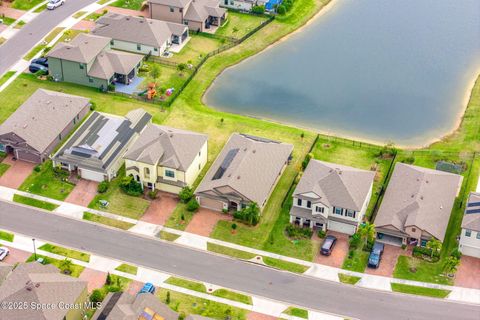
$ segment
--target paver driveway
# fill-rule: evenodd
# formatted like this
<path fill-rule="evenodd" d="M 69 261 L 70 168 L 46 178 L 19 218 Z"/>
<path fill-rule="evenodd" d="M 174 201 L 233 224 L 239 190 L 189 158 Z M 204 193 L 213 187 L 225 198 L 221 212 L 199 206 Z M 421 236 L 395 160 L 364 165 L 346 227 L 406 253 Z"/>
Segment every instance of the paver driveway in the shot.
<path fill-rule="evenodd" d="M 151 203 L 145 214 L 141 218 L 142 221 L 148 222 L 154 224 L 160 225 L 164 225 L 167 220 L 174 210 L 177 205 L 179 200 L 177 196 L 175 195 L 164 192 L 160 192 L 157 194 L 158 198 L 151 202 Z"/>
<path fill-rule="evenodd" d="M 105 283 L 107 274 L 104 272 L 88 268 L 85 268 L 83 272 L 81 274 L 79 278 L 80 279 L 88 282 L 87 288 L 89 293 L 95 289 L 101 288 Z"/>
<path fill-rule="evenodd" d="M 4 245 L 9 249 L 9 254 L 2 262 L 9 264 L 13 264 L 25 262 L 32 254 L 32 253 L 14 248 L 7 246 L 9 245 Z"/>
<path fill-rule="evenodd" d="M 344 259 L 348 253 L 349 248 L 348 239 L 348 235 L 336 232 L 329 231 L 326 235 L 332 235 L 336 237 L 337 241 L 335 246 L 330 256 L 323 256 L 318 252 L 316 257 L 315 262 L 321 264 L 334 267 L 341 268 Z M 320 243 L 323 244 L 323 238 Z"/>
<path fill-rule="evenodd" d="M 230 215 L 218 212 L 203 208 L 200 208 L 197 213 L 195 213 L 192 219 L 188 225 L 186 229 L 187 232 L 194 233 L 203 236 L 209 236 L 212 231 L 219 220 L 232 220 L 232 216 Z"/>
<path fill-rule="evenodd" d="M 0 178 L 0 185 L 11 188 L 18 189 L 27 177 L 32 173 L 33 169 L 36 165 L 35 164 L 19 160 L 13 160 L 12 156 L 8 155 L 2 162 L 11 166 Z"/>
<path fill-rule="evenodd" d="M 135 295 L 141 290 L 144 284 L 144 283 L 134 280 L 132 280 L 129 284 L 129 285 L 126 291 L 127 292 L 130 294 Z"/>
<path fill-rule="evenodd" d="M 366 267 L 365 273 L 383 276 L 391 277 L 393 273 L 399 254 L 407 254 L 407 252 L 400 247 L 385 244 L 384 251 L 381 259 L 380 266 L 376 269 Z"/>
<path fill-rule="evenodd" d="M 279 319 L 273 316 L 267 315 L 261 313 L 250 311 L 247 315 L 247 320 L 272 320 Z"/>
<path fill-rule="evenodd" d="M 458 286 L 472 288 L 476 289 L 480 289 L 480 259 L 468 256 L 462 256 L 461 259 L 460 264 L 456 273 L 455 281 L 455 285 Z"/>
<path fill-rule="evenodd" d="M 94 198 L 97 192 L 98 183 L 93 181 L 81 179 L 76 185 L 65 201 L 71 203 L 86 207 L 87 207 Z"/>

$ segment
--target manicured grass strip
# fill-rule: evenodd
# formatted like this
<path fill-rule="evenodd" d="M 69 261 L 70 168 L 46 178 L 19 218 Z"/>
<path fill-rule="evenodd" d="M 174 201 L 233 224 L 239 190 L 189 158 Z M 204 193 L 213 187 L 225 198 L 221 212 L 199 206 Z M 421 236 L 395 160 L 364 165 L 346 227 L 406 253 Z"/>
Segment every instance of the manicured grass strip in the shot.
<path fill-rule="evenodd" d="M 268 257 L 263 257 L 263 259 L 264 263 L 270 266 L 280 269 L 296 273 L 303 273 L 308 270 L 309 267 L 302 265 L 290 262 L 272 258 Z"/>
<path fill-rule="evenodd" d="M 2 85 L 10 78 L 15 74 L 15 71 L 9 71 L 5 73 L 0 79 L 0 86 Z"/>
<path fill-rule="evenodd" d="M 26 23 L 22 20 L 20 20 L 14 27 L 15 29 L 19 29 L 23 27 Z"/>
<path fill-rule="evenodd" d="M 73 16 L 73 18 L 77 19 L 78 18 L 82 16 L 87 12 L 84 11 L 80 11 L 76 12 Z"/>
<path fill-rule="evenodd" d="M 204 284 L 197 282 L 184 279 L 175 277 L 169 277 L 165 282 L 165 283 L 188 289 L 199 292 L 206 293 L 206 288 Z"/>
<path fill-rule="evenodd" d="M 391 283 L 391 287 L 393 291 L 402 293 L 418 295 L 431 297 L 438 298 L 444 298 L 448 296 L 448 294 L 452 291 L 448 290 L 428 288 L 416 286 L 395 283 Z"/>
<path fill-rule="evenodd" d="M 253 304 L 252 299 L 251 297 L 243 294 L 231 291 L 224 289 L 218 289 L 213 292 L 212 295 L 223 298 L 251 305 Z"/>
<path fill-rule="evenodd" d="M 135 275 L 137 274 L 138 268 L 135 266 L 134 266 L 127 264 L 122 264 L 116 268 L 114 269 L 116 270 L 127 273 Z"/>
<path fill-rule="evenodd" d="M 239 250 L 208 242 L 207 245 L 207 250 L 213 252 L 221 254 L 230 256 L 236 258 L 247 260 L 253 259 L 256 255 L 255 255 L 251 253 Z"/>
<path fill-rule="evenodd" d="M 46 9 L 47 5 L 48 4 L 45 4 L 41 6 L 34 10 L 35 13 L 39 13 Z"/>
<path fill-rule="evenodd" d="M 47 44 L 53 40 L 64 28 L 60 27 L 56 28 L 45 37 L 44 42 L 36 46 L 25 56 L 24 57 L 25 60 L 30 60 L 38 53 L 42 51 L 46 48 Z"/>
<path fill-rule="evenodd" d="M 5 241 L 12 242 L 13 242 L 14 238 L 14 234 L 4 231 L 0 230 L 0 239 Z"/>
<path fill-rule="evenodd" d="M 99 19 L 101 17 L 107 13 L 105 11 L 101 13 L 94 12 L 89 15 L 88 16 L 84 18 L 84 20 L 89 21 L 95 21 Z"/>
<path fill-rule="evenodd" d="M 449 278 L 443 274 L 443 266 L 440 261 L 435 263 L 425 261 L 418 258 L 410 257 L 401 255 L 398 259 L 395 268 L 393 275 L 394 278 L 413 280 L 423 282 L 427 282 L 450 285 L 453 284 L 453 280 Z"/>
<path fill-rule="evenodd" d="M 10 167 L 10 165 L 2 163 L 0 163 L 0 178 Z"/>
<path fill-rule="evenodd" d="M 340 273 L 338 275 L 340 282 L 347 284 L 355 285 L 361 278 L 356 276 L 352 276 Z"/>
<path fill-rule="evenodd" d="M 348 254 L 345 258 L 342 267 L 342 269 L 358 272 L 364 272 L 368 262 L 369 253 L 364 251 L 360 248 L 359 248 L 355 250 L 353 250 L 353 256 L 351 257 L 350 258 Z"/>
<path fill-rule="evenodd" d="M 98 215 L 88 212 L 84 212 L 83 217 L 84 220 L 86 220 L 106 225 L 124 230 L 127 230 L 134 226 L 134 224 L 127 222 L 122 221 Z"/>
<path fill-rule="evenodd" d="M 100 4 L 101 5 L 106 3 L 111 0 L 100 0 L 96 2 L 98 3 L 96 4 Z"/>
<path fill-rule="evenodd" d="M 158 236 L 161 239 L 169 241 L 174 241 L 180 237 L 179 235 L 171 233 L 165 231 L 161 231 Z"/>
<path fill-rule="evenodd" d="M 46 243 L 42 246 L 38 248 L 38 249 L 56 254 L 64 256 L 70 258 L 86 262 L 90 262 L 90 256 L 89 254 L 74 250 Z"/>
<path fill-rule="evenodd" d="M 8 26 L 9 25 L 10 25 L 16 21 L 16 19 L 9 17 L 5 16 L 1 18 L 3 22 L 3 24 Z"/>
<path fill-rule="evenodd" d="M 248 311 L 228 305 L 205 299 L 169 290 L 165 289 L 159 289 L 156 294 L 160 299 L 162 303 L 166 303 L 171 309 L 179 313 L 200 315 L 207 316 L 214 319 L 225 319 L 227 314 L 229 319 L 241 320 L 245 320 Z"/>
<path fill-rule="evenodd" d="M 283 313 L 289 315 L 301 318 L 308 319 L 308 312 L 307 310 L 295 307 L 290 307 L 283 312 Z"/>
<path fill-rule="evenodd" d="M 44 209 L 50 211 L 54 211 L 59 206 L 48 202 L 35 199 L 15 194 L 13 198 L 13 201 L 19 203 L 39 208 Z"/>
<path fill-rule="evenodd" d="M 42 2 L 44 1 L 42 0 L 14 0 L 11 7 L 16 9 L 28 11 Z"/>
<path fill-rule="evenodd" d="M 49 257 L 44 256 L 39 254 L 36 255 L 38 261 L 39 258 L 43 258 L 43 264 L 51 264 L 55 266 L 60 269 L 61 272 L 66 273 L 61 269 L 63 268 L 62 264 L 63 264 L 65 260 L 59 260 Z M 71 270 L 70 276 L 78 278 L 85 268 L 82 266 L 77 265 L 71 262 L 70 267 L 70 272 Z M 32 254 L 27 260 L 26 262 L 31 262 L 35 261 L 35 255 Z"/>
<path fill-rule="evenodd" d="M 46 46 L 44 44 L 40 44 L 40 45 L 35 46 L 28 54 L 24 56 L 24 59 L 29 61 L 30 60 L 38 53 L 43 50 Z"/>

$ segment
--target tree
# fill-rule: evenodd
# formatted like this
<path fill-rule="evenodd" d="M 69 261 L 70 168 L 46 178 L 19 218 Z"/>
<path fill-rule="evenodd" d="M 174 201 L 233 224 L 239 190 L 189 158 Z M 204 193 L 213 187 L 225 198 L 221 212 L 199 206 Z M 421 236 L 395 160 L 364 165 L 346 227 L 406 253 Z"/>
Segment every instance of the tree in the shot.
<path fill-rule="evenodd" d="M 237 224 L 236 223 L 232 223 L 231 227 L 232 231 L 232 233 L 235 233 L 235 231 L 237 228 Z"/>
<path fill-rule="evenodd" d="M 142 185 L 136 181 L 132 175 L 130 175 L 123 178 L 121 184 L 120 183 L 120 188 L 127 194 L 133 196 L 138 196 L 142 194 L 143 192 Z"/>
<path fill-rule="evenodd" d="M 63 260 L 62 260 L 59 266 L 60 269 L 63 273 L 70 274 L 72 273 L 72 268 L 73 264 L 71 260 L 66 258 Z"/>
<path fill-rule="evenodd" d="M 281 15 L 284 15 L 286 12 L 287 11 L 285 6 L 283 5 L 279 5 L 277 9 L 277 13 Z"/>
<path fill-rule="evenodd" d="M 444 266 L 444 272 L 448 274 L 452 274 L 456 272 L 459 262 L 459 261 L 460 260 L 453 256 L 449 256 L 445 261 Z"/>
<path fill-rule="evenodd" d="M 93 290 L 89 298 L 91 302 L 97 303 L 103 301 L 104 297 L 104 296 L 101 290 L 97 289 Z"/>
<path fill-rule="evenodd" d="M 183 75 L 183 72 L 186 70 L 187 66 L 185 63 L 181 63 L 177 65 L 177 70 L 181 73 L 179 74 L 182 78 Z"/>
<path fill-rule="evenodd" d="M 224 120 L 223 116 L 220 120 L 220 122 L 223 126 Z"/>
<path fill-rule="evenodd" d="M 193 195 L 194 194 L 192 189 L 188 186 L 186 186 L 180 191 L 179 195 L 179 199 L 180 197 L 181 202 L 186 203 L 191 199 L 192 199 Z"/>
<path fill-rule="evenodd" d="M 312 153 L 308 153 L 305 157 L 305 158 L 302 163 L 302 169 L 305 170 L 308 165 L 309 161 L 313 158 L 313 154 Z"/>
<path fill-rule="evenodd" d="M 155 64 L 153 64 L 150 71 L 150 75 L 154 80 L 155 81 L 159 78 L 161 73 L 161 69 L 160 69 L 159 65 Z"/>
<path fill-rule="evenodd" d="M 171 299 L 170 295 L 170 291 L 167 291 L 166 298 L 166 303 L 167 305 L 170 304 L 171 300 L 169 299 Z"/>
<path fill-rule="evenodd" d="M 431 257 L 432 259 L 434 255 L 439 253 L 442 247 L 442 243 L 438 240 L 432 237 L 428 242 L 427 241 L 426 247 L 431 250 Z"/>
<path fill-rule="evenodd" d="M 360 235 L 364 241 L 364 245 L 367 245 L 369 241 L 370 242 L 374 242 L 373 241 L 375 238 L 375 225 L 370 223 L 371 222 L 365 222 L 361 224 L 360 225 L 358 231 Z"/>
<path fill-rule="evenodd" d="M 108 271 L 105 284 L 107 285 L 111 285 L 112 283 L 112 279 L 110 274 Z"/>
<path fill-rule="evenodd" d="M 252 9 L 252 13 L 257 14 L 264 14 L 265 12 L 265 7 L 262 5 L 256 5 L 258 6 L 253 6 Z"/>
<path fill-rule="evenodd" d="M 234 215 L 234 219 L 235 218 L 253 226 L 257 225 L 260 219 L 260 210 L 257 203 L 253 202 L 241 210 L 236 212 Z"/>
<path fill-rule="evenodd" d="M 187 204 L 187 211 L 192 212 L 194 212 L 198 210 L 199 206 L 199 204 L 196 199 L 193 198 L 189 200 Z"/>

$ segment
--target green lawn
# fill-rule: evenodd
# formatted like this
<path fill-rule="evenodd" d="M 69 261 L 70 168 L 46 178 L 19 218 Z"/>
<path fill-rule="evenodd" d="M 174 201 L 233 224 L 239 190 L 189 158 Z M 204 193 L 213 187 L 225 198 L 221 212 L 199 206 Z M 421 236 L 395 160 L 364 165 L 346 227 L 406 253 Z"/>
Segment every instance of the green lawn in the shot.
<path fill-rule="evenodd" d="M 43 258 L 43 264 L 51 264 L 55 266 L 61 270 L 62 260 L 58 260 L 53 258 L 44 256 L 39 254 L 36 255 L 38 261 L 38 258 Z M 72 263 L 71 268 L 71 272 L 70 276 L 78 278 L 85 268 L 85 267 L 77 265 Z M 33 262 L 35 259 L 35 255 L 32 254 L 27 260 L 26 262 Z"/>
<path fill-rule="evenodd" d="M 46 9 L 47 5 L 48 4 L 45 4 L 41 6 L 34 10 L 36 11 L 33 12 L 38 13 L 39 13 Z"/>
<path fill-rule="evenodd" d="M 14 234 L 12 234 L 12 233 L 0 230 L 0 239 L 5 241 L 12 242 L 13 242 L 14 238 Z"/>
<path fill-rule="evenodd" d="M 31 9 L 42 2 L 44 1 L 42 0 L 14 0 L 11 6 L 13 8 L 21 10 L 27 10 L 27 11 Z"/>
<path fill-rule="evenodd" d="M 167 232 L 165 231 L 161 231 L 157 236 L 161 239 L 163 240 L 172 241 L 172 242 L 178 239 L 180 236 L 176 234 Z"/>
<path fill-rule="evenodd" d="M 165 283 L 173 285 L 191 290 L 199 292 L 206 293 L 207 291 L 205 285 L 202 283 L 197 282 L 180 278 L 174 277 L 169 277 L 165 282 Z"/>
<path fill-rule="evenodd" d="M 127 230 L 134 226 L 134 224 L 102 216 L 90 213 L 91 212 L 84 212 L 83 217 L 84 220 L 86 220 L 106 225 L 124 230 Z"/>
<path fill-rule="evenodd" d="M 30 206 L 32 206 L 46 210 L 51 211 L 55 210 L 59 206 L 48 202 L 35 199 L 15 194 L 12 201 Z"/>
<path fill-rule="evenodd" d="M 93 209 L 105 211 L 134 219 L 139 219 L 145 212 L 150 204 L 150 202 L 141 197 L 135 197 L 125 194 L 120 188 L 121 179 L 125 176 L 125 168 L 124 166 L 118 171 L 117 178 L 112 180 L 108 189 L 105 193 L 97 195 L 88 206 Z M 102 207 L 99 202 L 101 200 L 106 200 L 110 203 L 107 208 Z"/>
<path fill-rule="evenodd" d="M 279 269 L 288 271 L 296 273 L 303 273 L 308 270 L 309 267 L 302 265 L 290 262 L 263 256 L 263 260 L 265 264 Z"/>
<path fill-rule="evenodd" d="M 361 278 L 356 276 L 352 276 L 340 273 L 339 272 L 338 277 L 340 281 L 341 282 L 347 284 L 355 285 Z"/>
<path fill-rule="evenodd" d="M 12 24 L 12 23 L 16 21 L 16 19 L 10 17 L 4 16 L 5 17 L 1 17 L 1 18 L 3 22 L 3 24 L 8 26 Z"/>
<path fill-rule="evenodd" d="M 234 301 L 240 302 L 246 304 L 252 305 L 252 298 L 249 296 L 236 292 L 224 289 L 216 289 L 212 294 L 212 295 Z"/>
<path fill-rule="evenodd" d="M 164 60 L 174 62 L 181 63 L 191 63 L 195 65 L 208 53 L 217 49 L 223 45 L 225 41 L 214 38 L 201 35 L 194 34 L 192 33 L 188 42 L 182 50 L 178 53 L 173 53 L 173 56 Z"/>
<path fill-rule="evenodd" d="M 227 20 L 222 26 L 218 28 L 215 34 L 221 36 L 233 37 L 238 39 L 241 38 L 260 25 L 262 22 L 268 19 L 265 17 L 232 11 L 228 12 Z"/>
<path fill-rule="evenodd" d="M 0 178 L 10 167 L 10 165 L 2 163 L 0 163 Z"/>
<path fill-rule="evenodd" d="M 119 0 L 110 4 L 112 6 L 129 9 L 136 10 L 140 10 L 143 2 L 143 0 Z"/>
<path fill-rule="evenodd" d="M 0 79 L 0 86 L 2 85 L 17 72 L 14 71 L 9 71 L 5 73 Z"/>
<path fill-rule="evenodd" d="M 38 249 L 52 253 L 64 256 L 70 258 L 86 262 L 90 262 L 90 255 L 79 251 L 57 246 L 47 243 L 38 248 Z"/>
<path fill-rule="evenodd" d="M 308 310 L 303 309 L 295 307 L 290 307 L 282 313 L 293 316 L 300 318 L 308 319 Z"/>
<path fill-rule="evenodd" d="M 440 289 L 435 289 L 422 287 L 409 285 L 395 283 L 391 283 L 391 287 L 394 292 L 402 292 L 402 293 L 418 295 L 431 297 L 438 298 L 444 298 L 448 296 L 448 294 L 452 291 Z"/>
<path fill-rule="evenodd" d="M 165 226 L 171 228 L 181 230 L 185 230 L 188 224 L 191 220 L 193 217 L 194 213 L 190 212 L 186 210 L 186 204 L 179 202 L 174 211 L 169 217 L 165 224 Z M 183 216 L 184 220 L 181 220 Z"/>
<path fill-rule="evenodd" d="M 99 289 L 103 296 L 104 298 L 109 292 L 113 292 L 124 291 L 128 289 L 129 285 L 132 281 L 133 280 L 124 277 L 112 274 L 110 274 L 106 277 L 111 279 L 109 284 L 105 283 L 104 286 Z M 108 278 L 107 280 L 106 278 L 106 283 L 108 280 Z"/>
<path fill-rule="evenodd" d="M 234 307 L 205 299 L 196 297 L 165 289 L 161 289 L 157 291 L 157 295 L 163 303 L 167 303 L 167 292 L 170 292 L 170 303 L 168 303 L 169 307 L 176 312 L 183 313 L 187 315 L 192 314 L 200 315 L 219 320 L 224 320 L 227 316 L 233 320 L 245 320 L 248 311 Z"/>
<path fill-rule="evenodd" d="M 359 272 L 364 272 L 368 262 L 369 252 L 365 252 L 360 248 L 353 251 L 353 255 L 351 259 L 347 253 L 347 255 L 344 260 L 342 267 L 342 269 Z"/>
<path fill-rule="evenodd" d="M 20 190 L 43 196 L 62 201 L 68 196 L 75 186 L 71 183 L 63 180 L 64 177 L 55 172 L 51 161 L 48 161 L 40 165 L 40 172 L 33 171 L 31 175 L 25 180 L 19 188 Z"/>
<path fill-rule="evenodd" d="M 127 264 L 123 263 L 125 264 L 122 264 L 116 268 L 114 269 L 116 270 L 127 273 L 131 274 L 136 275 L 138 271 L 138 267 Z"/>
<path fill-rule="evenodd" d="M 418 258 L 403 256 L 402 254 L 398 259 L 393 275 L 394 278 L 406 279 L 424 282 L 428 282 L 440 284 L 453 285 L 453 280 L 443 274 L 443 267 L 442 262 L 433 263 L 422 260 Z"/>
<path fill-rule="evenodd" d="M 85 14 L 87 12 L 83 11 L 79 11 L 75 13 L 72 17 L 77 19 L 78 18 L 79 18 Z"/>

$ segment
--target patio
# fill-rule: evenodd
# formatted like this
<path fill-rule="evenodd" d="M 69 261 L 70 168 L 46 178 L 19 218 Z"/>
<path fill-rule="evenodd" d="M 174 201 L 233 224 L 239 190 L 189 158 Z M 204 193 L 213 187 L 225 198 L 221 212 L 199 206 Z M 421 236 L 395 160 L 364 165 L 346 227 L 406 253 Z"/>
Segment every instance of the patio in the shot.
<path fill-rule="evenodd" d="M 128 85 L 118 82 L 115 83 L 115 91 L 118 92 L 127 94 L 131 95 L 140 91 L 138 89 L 142 83 L 144 79 L 145 78 L 139 77 L 134 77 Z"/>

